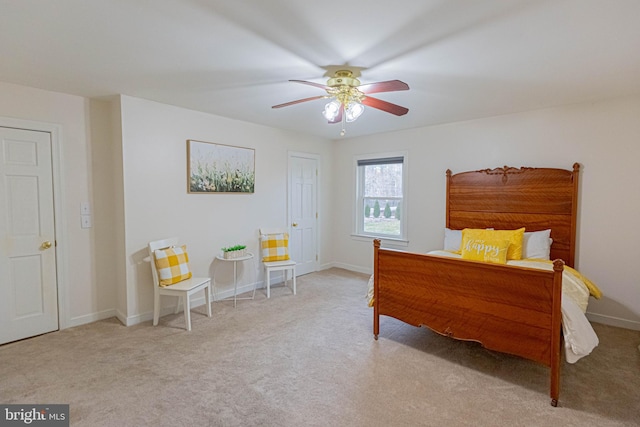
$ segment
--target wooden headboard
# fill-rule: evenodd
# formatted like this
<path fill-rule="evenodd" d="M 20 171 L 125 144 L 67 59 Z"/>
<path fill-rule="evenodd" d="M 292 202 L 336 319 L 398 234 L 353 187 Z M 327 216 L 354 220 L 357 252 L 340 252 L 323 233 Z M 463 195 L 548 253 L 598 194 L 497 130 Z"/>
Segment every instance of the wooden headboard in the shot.
<path fill-rule="evenodd" d="M 574 268 L 579 164 L 575 163 L 572 170 L 550 168 L 508 167 L 489 169 L 452 174 L 450 170 L 446 171 L 447 180 L 446 199 L 446 226 L 451 229 L 476 228 L 515 229 L 526 226 L 526 231 L 535 231 L 551 229 L 552 244 L 550 259 L 562 259 L 568 265 Z"/>

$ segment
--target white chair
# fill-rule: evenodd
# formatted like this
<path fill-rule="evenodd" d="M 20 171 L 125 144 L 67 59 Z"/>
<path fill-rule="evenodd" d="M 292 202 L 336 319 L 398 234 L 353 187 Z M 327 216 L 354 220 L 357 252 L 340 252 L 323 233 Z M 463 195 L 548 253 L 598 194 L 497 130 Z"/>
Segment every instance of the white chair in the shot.
<path fill-rule="evenodd" d="M 283 271 L 284 277 L 284 284 L 286 287 L 288 280 L 288 272 L 291 271 L 292 281 L 292 290 L 294 295 L 296 295 L 296 279 L 295 270 L 296 262 L 289 258 L 288 245 L 288 234 L 285 230 L 279 229 L 266 229 L 260 228 L 261 254 L 261 259 L 265 268 L 265 275 L 267 294 L 267 298 L 270 298 L 270 286 L 271 282 L 270 277 L 271 273 L 277 271 Z M 282 260 L 270 261 L 265 261 L 266 257 L 269 253 L 269 249 L 264 248 L 267 240 L 277 240 L 278 249 L 271 247 L 271 255 L 278 251 L 278 258 L 286 258 Z M 281 238 L 282 235 L 287 235 L 287 239 L 283 241 Z"/>
<path fill-rule="evenodd" d="M 192 277 L 167 286 L 160 286 L 160 280 L 156 264 L 155 251 L 176 247 L 178 240 L 177 238 L 170 238 L 161 240 L 149 242 L 148 247 L 149 255 L 154 284 L 154 303 L 153 324 L 155 327 L 158 323 L 160 311 L 160 296 L 163 295 L 179 297 L 175 312 L 177 314 L 180 308 L 180 298 L 184 301 L 184 308 L 186 327 L 187 331 L 191 331 L 190 302 L 190 296 L 200 291 L 204 291 L 208 317 L 212 317 L 210 298 L 211 292 L 211 282 L 210 278 L 200 278 Z"/>

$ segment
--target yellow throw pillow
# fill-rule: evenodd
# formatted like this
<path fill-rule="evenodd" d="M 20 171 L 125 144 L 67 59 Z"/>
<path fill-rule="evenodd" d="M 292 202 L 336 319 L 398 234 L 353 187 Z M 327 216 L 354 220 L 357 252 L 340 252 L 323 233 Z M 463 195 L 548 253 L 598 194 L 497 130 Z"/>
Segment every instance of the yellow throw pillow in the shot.
<path fill-rule="evenodd" d="M 507 254 L 510 244 L 510 240 L 487 240 L 481 239 L 467 238 L 462 240 L 461 253 L 463 259 L 480 261 L 503 264 L 506 264 L 507 258 Z"/>
<path fill-rule="evenodd" d="M 188 255 L 186 249 L 186 245 L 179 247 L 173 247 L 154 251 L 155 264 L 160 281 L 160 286 L 168 286 L 193 277 L 188 264 Z"/>
<path fill-rule="evenodd" d="M 289 260 L 288 245 L 289 236 L 288 233 L 280 233 L 278 234 L 269 234 L 261 236 L 261 240 L 262 258 L 263 262 L 282 261 Z"/>
<path fill-rule="evenodd" d="M 516 230 L 500 230 L 478 229 L 464 229 L 462 233 L 462 243 L 464 244 L 466 238 L 476 240 L 483 240 L 487 241 L 500 240 L 508 240 L 511 244 L 508 249 L 507 254 L 507 260 L 518 260 L 522 258 L 522 254 L 523 238 L 525 229 L 524 227 Z"/>

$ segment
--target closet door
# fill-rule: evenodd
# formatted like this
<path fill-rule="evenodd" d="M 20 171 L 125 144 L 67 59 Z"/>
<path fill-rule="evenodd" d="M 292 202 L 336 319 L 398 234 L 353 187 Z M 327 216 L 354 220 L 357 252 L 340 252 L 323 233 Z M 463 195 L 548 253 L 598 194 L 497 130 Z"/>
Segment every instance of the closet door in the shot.
<path fill-rule="evenodd" d="M 51 134 L 44 132 L 0 127 L 0 344 L 58 330 L 58 313 L 52 167 Z"/>

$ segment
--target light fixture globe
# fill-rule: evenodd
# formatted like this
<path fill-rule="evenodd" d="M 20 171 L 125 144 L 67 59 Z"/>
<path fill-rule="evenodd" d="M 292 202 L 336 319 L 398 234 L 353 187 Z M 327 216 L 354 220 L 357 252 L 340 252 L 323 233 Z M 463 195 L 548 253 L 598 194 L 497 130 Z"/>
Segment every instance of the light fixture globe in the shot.
<path fill-rule="evenodd" d="M 329 121 L 333 121 L 338 115 L 340 110 L 341 104 L 337 99 L 333 99 L 332 101 L 326 104 L 323 112 L 322 113 L 325 118 Z"/>
<path fill-rule="evenodd" d="M 355 102 L 350 102 L 345 109 L 345 114 L 346 122 L 352 122 L 356 120 L 364 111 L 364 107 L 362 104 Z"/>

